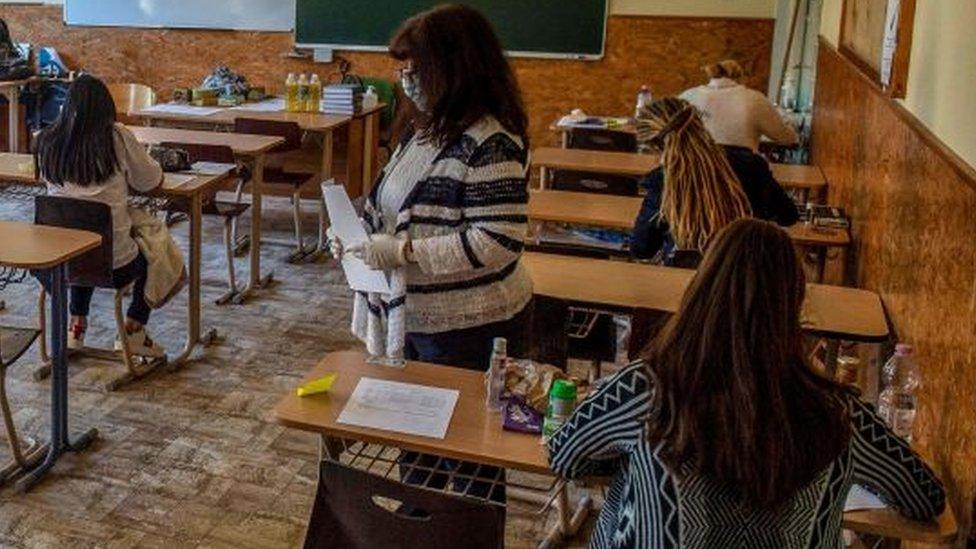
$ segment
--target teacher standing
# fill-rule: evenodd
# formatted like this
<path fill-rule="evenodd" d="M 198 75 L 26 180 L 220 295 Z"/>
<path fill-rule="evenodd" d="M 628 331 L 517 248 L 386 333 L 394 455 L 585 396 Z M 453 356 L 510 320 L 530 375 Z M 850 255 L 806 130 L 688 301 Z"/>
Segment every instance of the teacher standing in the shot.
<path fill-rule="evenodd" d="M 412 124 L 367 200 L 363 220 L 371 240 L 344 249 L 334 241 L 332 250 L 360 256 L 370 268 L 386 271 L 390 275 L 392 295 L 356 293 L 351 329 L 365 342 L 370 354 L 486 370 L 494 337 L 507 337 L 511 356 L 521 354 L 533 285 L 520 260 L 527 227 L 527 120 L 518 85 L 490 23 L 478 11 L 462 5 L 445 5 L 407 19 L 390 43 L 391 55 L 398 61 L 402 86 L 412 112 Z"/>

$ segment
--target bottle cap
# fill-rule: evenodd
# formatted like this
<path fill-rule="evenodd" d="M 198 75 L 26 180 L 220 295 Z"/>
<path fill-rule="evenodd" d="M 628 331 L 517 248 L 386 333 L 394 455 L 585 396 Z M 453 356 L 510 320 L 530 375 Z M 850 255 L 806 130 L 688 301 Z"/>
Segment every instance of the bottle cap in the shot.
<path fill-rule="evenodd" d="M 500 337 L 496 337 L 493 341 L 493 352 L 498 353 L 507 353 L 507 339 Z"/>
<path fill-rule="evenodd" d="M 566 400 L 576 400 L 577 394 L 577 389 L 574 383 L 568 380 L 560 379 L 556 379 L 553 384 L 550 393 L 550 397 Z"/>
<path fill-rule="evenodd" d="M 896 344 L 895 350 L 896 354 L 900 356 L 907 356 L 913 354 L 913 349 L 912 345 L 903 343 Z"/>

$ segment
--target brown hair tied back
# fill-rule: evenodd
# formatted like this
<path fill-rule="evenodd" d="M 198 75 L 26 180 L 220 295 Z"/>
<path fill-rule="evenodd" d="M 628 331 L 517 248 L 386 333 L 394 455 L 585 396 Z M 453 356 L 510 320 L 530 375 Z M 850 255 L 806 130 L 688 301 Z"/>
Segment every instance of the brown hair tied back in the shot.
<path fill-rule="evenodd" d="M 710 79 L 723 78 L 728 78 L 736 81 L 744 75 L 744 71 L 741 65 L 736 60 L 727 59 L 720 62 L 704 66 L 703 69 Z"/>

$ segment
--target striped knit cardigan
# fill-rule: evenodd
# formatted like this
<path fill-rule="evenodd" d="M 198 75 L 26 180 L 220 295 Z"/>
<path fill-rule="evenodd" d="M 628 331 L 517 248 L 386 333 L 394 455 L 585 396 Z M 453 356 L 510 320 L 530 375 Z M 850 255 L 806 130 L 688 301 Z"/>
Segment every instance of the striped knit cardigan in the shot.
<path fill-rule="evenodd" d="M 649 442 L 644 436 L 654 388 L 645 364 L 637 362 L 625 368 L 586 399 L 548 443 L 552 470 L 565 478 L 574 479 L 611 470 L 616 471 L 589 546 L 595 548 L 639 548 L 643 549 L 737 547 L 797 549 L 802 548 L 842 548 L 841 531 L 842 512 L 849 488 L 855 483 L 871 487 L 883 500 L 909 518 L 923 520 L 935 518 L 945 508 L 945 492 L 938 478 L 901 438 L 892 433 L 870 407 L 851 394 L 844 396 L 850 419 L 850 445 L 809 484 L 776 510 L 751 510 L 743 506 L 732 490 L 687 469 L 675 474 L 661 459 L 663 444 Z"/>
<path fill-rule="evenodd" d="M 490 116 L 471 126 L 460 139 L 437 150 L 432 163 L 422 147 L 406 148 L 408 141 L 401 144 L 394 156 L 404 152 L 408 153 L 397 161 L 427 163 L 410 171 L 419 174 L 415 182 L 388 182 L 386 169 L 366 202 L 363 220 L 368 232 L 393 234 L 411 240 L 415 263 L 390 272 L 391 295 L 357 293 L 354 303 L 352 331 L 365 342 L 370 355 L 402 358 L 405 332 L 438 333 L 468 328 L 511 319 L 529 303 L 532 295 L 531 281 L 520 260 L 527 228 L 527 154 L 521 139 L 506 130 Z M 385 226 L 380 194 L 387 183 L 414 186 L 396 215 L 396 227 Z"/>

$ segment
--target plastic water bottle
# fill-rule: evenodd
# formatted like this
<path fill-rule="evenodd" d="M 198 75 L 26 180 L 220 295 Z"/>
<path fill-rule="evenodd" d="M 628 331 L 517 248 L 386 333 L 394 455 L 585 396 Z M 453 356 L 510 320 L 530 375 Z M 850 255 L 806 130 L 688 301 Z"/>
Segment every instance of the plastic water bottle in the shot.
<path fill-rule="evenodd" d="M 895 353 L 885 364 L 882 371 L 882 381 L 883 389 L 878 398 L 878 414 L 896 434 L 910 441 L 912 432 L 912 428 L 916 413 L 917 389 L 920 383 L 920 374 L 913 355 L 913 348 L 906 344 L 897 344 Z"/>
<path fill-rule="evenodd" d="M 486 406 L 489 410 L 496 411 L 500 411 L 503 405 L 502 398 L 505 382 L 505 368 L 507 360 L 507 339 L 498 337 L 493 340 L 493 349 L 490 357 L 488 370 L 486 374 Z"/>
<path fill-rule="evenodd" d="M 577 396 L 577 389 L 574 383 L 569 380 L 558 379 L 554 381 L 549 394 L 549 402 L 543 424 L 543 439 L 547 440 L 560 429 L 572 414 L 575 408 Z"/>
<path fill-rule="evenodd" d="M 299 110 L 298 105 L 298 82 L 294 73 L 289 73 L 285 83 L 285 97 L 286 111 L 291 112 L 295 112 Z"/>
<path fill-rule="evenodd" d="M 312 74 L 308 87 L 309 90 L 304 111 L 308 112 L 319 112 L 320 110 L 322 93 L 322 84 L 317 74 Z"/>
<path fill-rule="evenodd" d="M 653 97 L 649 87 L 646 85 L 642 85 L 639 90 L 637 96 L 635 114 L 635 118 L 640 118 L 642 109 L 653 102 Z"/>
<path fill-rule="evenodd" d="M 363 110 L 369 110 L 375 108 L 379 104 L 379 100 L 378 95 L 374 86 L 370 85 L 364 94 L 363 99 Z"/>

